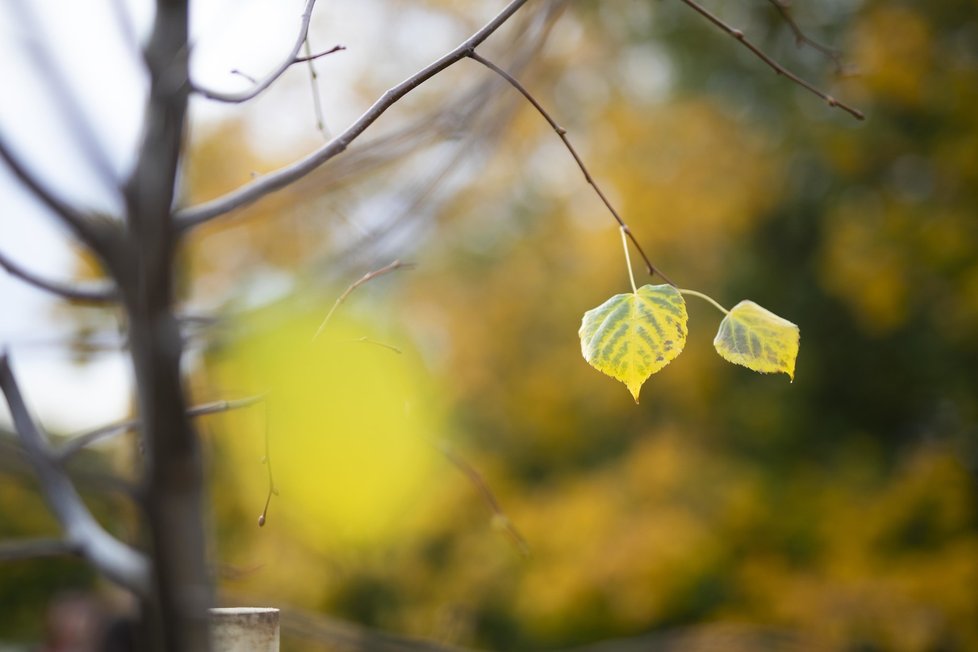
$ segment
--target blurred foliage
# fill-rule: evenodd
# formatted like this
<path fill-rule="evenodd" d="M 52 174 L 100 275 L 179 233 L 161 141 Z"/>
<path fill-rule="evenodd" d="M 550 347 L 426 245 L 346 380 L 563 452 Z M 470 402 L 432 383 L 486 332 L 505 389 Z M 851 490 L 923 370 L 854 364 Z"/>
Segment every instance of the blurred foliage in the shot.
<path fill-rule="evenodd" d="M 491 157 L 477 159 L 470 183 L 397 249 L 396 256 L 419 263 L 418 269 L 367 284 L 339 309 L 350 318 L 332 334 L 350 346 L 334 356 L 307 340 L 345 285 L 391 259 L 356 260 L 348 276 L 350 223 L 307 196 L 278 195 L 256 206 L 245 220 L 211 227 L 185 251 L 187 297 L 237 313 L 269 293 L 269 279 L 285 274 L 297 296 L 219 332 L 193 385 L 202 400 L 273 389 L 268 405 L 206 421 L 214 476 L 212 495 L 224 591 L 230 599 L 293 605 L 396 631 L 477 647 L 513 650 L 568 646 L 650 632 L 740 625 L 796 632 L 816 649 L 921 651 L 978 649 L 978 398 L 974 374 L 978 362 L 978 19 L 972 2 L 794 2 L 794 18 L 814 39 L 839 46 L 851 75 L 832 76 L 833 61 L 796 43 L 770 2 L 722 4 L 716 9 L 785 64 L 868 113 L 862 124 L 786 82 L 678 2 L 579 2 L 568 8 L 525 80 L 564 127 L 657 265 L 683 286 L 701 288 L 728 306 L 747 296 L 800 326 L 803 344 L 793 384 L 733 367 L 718 359 L 710 345 L 718 320 L 712 307 L 690 303 L 690 338 L 682 358 L 646 384 L 641 406 L 582 362 L 576 333 L 583 311 L 628 287 L 617 231 L 551 131 L 529 107 L 521 108 Z M 206 199 L 268 167 L 231 125 L 193 152 L 188 195 Z M 497 528 L 476 486 L 423 446 L 447 438 L 488 483 L 533 552 L 526 560 Z M 387 496 L 385 524 L 365 536 L 346 536 L 347 523 L 327 506 L 354 508 L 367 485 Z M 267 490 L 261 434 L 268 422 L 281 491 L 262 530 L 254 524 Z M 382 416 L 403 392 L 415 396 L 421 415 Z M 352 179 L 344 197 L 369 196 L 372 181 Z M 363 336 L 400 348 L 402 355 L 357 340 Z M 418 441 L 405 453 L 395 430 Z"/>

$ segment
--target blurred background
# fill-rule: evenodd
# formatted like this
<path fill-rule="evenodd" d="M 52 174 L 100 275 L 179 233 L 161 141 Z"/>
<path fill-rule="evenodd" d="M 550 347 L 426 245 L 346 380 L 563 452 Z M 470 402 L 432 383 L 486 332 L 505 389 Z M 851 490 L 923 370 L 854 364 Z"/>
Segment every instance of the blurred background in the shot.
<path fill-rule="evenodd" d="M 461 62 L 398 104 L 358 145 L 299 184 L 193 234 L 181 255 L 182 306 L 194 319 L 188 363 L 190 389 L 197 403 L 262 395 L 256 406 L 199 420 L 210 455 L 215 570 L 225 603 L 282 607 L 284 650 L 381 649 L 380 630 L 456 646 L 501 650 L 576 649 L 615 639 L 600 650 L 978 650 L 978 82 L 978 13 L 968 1 L 814 0 L 792 4 L 791 15 L 806 36 L 834 50 L 801 45 L 773 1 L 709 4 L 788 68 L 867 113 L 862 123 L 791 84 L 678 1 L 530 2 L 481 52 L 515 73 L 564 128 L 653 261 L 681 286 L 700 289 L 729 307 L 747 297 L 801 326 L 801 345 L 794 382 L 728 365 L 711 348 L 720 315 L 706 304 L 691 302 L 687 350 L 643 387 L 641 403 L 582 360 L 577 332 L 582 313 L 629 287 L 616 226 L 545 121 L 511 90 L 475 62 Z M 503 3 L 450 1 L 324 2 L 314 20 L 313 50 L 344 44 L 347 50 L 315 62 L 326 135 L 342 129 L 378 95 L 478 29 Z M 278 86 L 249 107 L 194 106 L 186 169 L 185 204 L 211 199 L 321 144 L 307 68 L 297 65 Z M 113 312 L 47 303 L 33 309 L 37 323 L 56 324 L 53 343 L 23 339 L 24 323 L 6 321 L 3 336 L 44 421 L 60 434 L 80 430 L 61 382 L 78 364 L 107 371 L 84 377 L 104 415 L 127 416 L 129 395 L 118 329 Z M 125 610 L 123 601 L 79 561 L 45 559 L 0 565 L 0 643 L 41 641 L 50 607 L 86 594 L 104 611 Z M 199 76 L 216 87 L 247 87 L 231 67 L 259 77 L 288 47 L 300 9 L 251 2 L 243 26 L 201 17 Z M 135 439 L 127 438 L 89 450 L 71 465 L 93 508 L 117 534 L 135 531 L 134 511 L 117 483 L 134 473 Z M 0 438 L 0 536 L 39 536 L 57 531 L 11 438 Z M 55 246 L 6 214 L 1 247 L 29 262 Z M 324 317 L 350 282 L 397 259 L 411 264 L 358 287 L 312 339 Z M 86 279 L 100 275 L 91 262 L 65 244 L 50 269 Z M 274 24 L 279 45 L 253 46 Z M 18 130 L 22 149 L 42 146 L 29 131 Z M 137 34 L 151 14 L 132 6 Z M 264 528 L 256 521 L 274 485 Z M 285 14 L 280 27 L 261 13 Z"/>

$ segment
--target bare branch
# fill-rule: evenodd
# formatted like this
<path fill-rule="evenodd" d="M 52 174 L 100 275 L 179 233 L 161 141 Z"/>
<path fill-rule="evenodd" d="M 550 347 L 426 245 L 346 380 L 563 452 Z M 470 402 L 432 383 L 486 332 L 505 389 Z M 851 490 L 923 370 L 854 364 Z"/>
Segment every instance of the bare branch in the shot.
<path fill-rule="evenodd" d="M 0 355 L 0 387 L 5 395 L 16 430 L 29 459 L 37 474 L 42 493 L 64 530 L 66 542 L 110 579 L 140 595 L 148 595 L 151 585 L 149 565 L 143 554 L 110 535 L 93 517 L 78 494 L 71 481 L 51 457 L 43 433 L 30 415 L 10 366 L 7 355 Z"/>
<path fill-rule="evenodd" d="M 29 284 L 60 297 L 71 301 L 100 304 L 111 303 L 117 300 L 118 294 L 114 288 L 94 288 L 90 289 L 76 288 L 69 285 L 43 279 L 10 259 L 0 251 L 0 265 L 10 274 L 24 281 Z"/>
<path fill-rule="evenodd" d="M 95 443 L 109 439 L 129 431 L 139 428 L 141 421 L 137 419 L 129 419 L 105 425 L 72 437 L 54 453 L 54 458 L 58 463 L 63 463 L 75 455 L 84 448 Z M 187 415 L 193 417 L 217 413 L 251 406 L 261 401 L 261 396 L 228 401 L 219 401 L 196 406 L 187 410 Z"/>
<path fill-rule="evenodd" d="M 45 186 L 35 175 L 31 173 L 15 155 L 0 134 L 0 156 L 17 179 L 39 200 L 52 211 L 81 239 L 93 248 L 97 247 L 98 238 L 91 222 L 87 216 L 58 197 Z"/>
<path fill-rule="evenodd" d="M 312 339 L 317 339 L 322 332 L 336 310 L 358 287 L 376 278 L 399 269 L 411 268 L 414 264 L 404 263 L 399 260 L 395 260 L 382 268 L 369 272 L 353 283 L 338 297 L 318 328 Z"/>
<path fill-rule="evenodd" d="M 635 247 L 642 258 L 650 275 L 658 275 L 670 285 L 675 285 L 669 278 L 653 265 L 630 229 L 592 177 L 579 155 L 568 139 L 566 130 L 559 125 L 525 87 L 511 75 L 474 51 L 468 56 L 502 77 L 519 92 L 523 95 L 548 123 L 564 144 L 582 172 L 587 182 L 594 190 L 597 195 Z"/>
<path fill-rule="evenodd" d="M 268 489 L 264 506 L 257 522 L 259 527 L 263 527 L 266 523 L 271 499 L 273 495 L 278 495 L 278 491 L 275 485 L 270 454 L 270 430 L 268 408 L 268 403 L 264 403 L 265 413 L 265 434 L 264 443 L 265 449 L 264 456 L 262 461 L 266 466 L 268 478 Z"/>
<path fill-rule="evenodd" d="M 445 442 L 440 442 L 437 447 L 447 460 L 466 476 L 475 487 L 493 515 L 492 522 L 494 526 L 502 529 L 514 544 L 522 556 L 529 557 L 530 553 L 529 545 L 503 510 L 491 489 L 481 474 Z"/>
<path fill-rule="evenodd" d="M 318 82 L 318 75 L 315 66 L 315 59 L 324 54 L 328 54 L 338 48 L 342 49 L 342 46 L 338 46 L 319 55 L 312 55 L 310 42 L 308 36 L 304 42 L 304 49 L 306 56 L 299 59 L 306 62 L 308 71 L 317 129 L 327 142 L 329 139 L 329 131 L 326 125 L 322 104 Z"/>
<path fill-rule="evenodd" d="M 192 91 L 208 99 L 229 103 L 242 103 L 254 98 L 273 84 L 291 66 L 300 61 L 299 52 L 308 34 L 312 13 L 316 0 L 307 0 L 300 22 L 299 33 L 289 54 L 270 74 L 260 81 L 256 81 L 254 87 L 246 91 L 235 93 L 225 93 L 208 89 L 199 85 L 191 83 Z"/>
<path fill-rule="evenodd" d="M 223 196 L 197 206 L 178 211 L 176 215 L 178 226 L 183 229 L 188 229 L 250 204 L 275 191 L 283 188 L 300 179 L 342 152 L 375 121 L 403 97 L 432 77 L 464 58 L 508 20 L 528 0 L 512 0 L 502 11 L 479 30 L 454 49 L 384 93 L 372 106 L 344 131 L 322 147 L 299 161 L 266 175 Z"/>
<path fill-rule="evenodd" d="M 295 58 L 294 63 L 311 62 L 323 57 L 337 52 L 346 50 L 346 47 L 342 45 L 336 45 L 329 49 L 315 54 L 311 53 L 307 46 L 306 55 Z M 308 41 L 306 41 L 307 45 Z"/>
<path fill-rule="evenodd" d="M 783 76 L 822 99 L 831 107 L 836 107 L 845 111 L 857 119 L 863 120 L 865 116 L 862 112 L 834 98 L 788 70 L 774 60 L 748 39 L 741 30 L 732 27 L 710 12 L 694 0 L 680 0 L 716 26 L 738 41 L 771 68 L 779 75 Z"/>
<path fill-rule="evenodd" d="M 79 555 L 80 551 L 77 546 L 60 539 L 42 538 L 0 542 L 0 562 L 13 561 L 46 557 Z"/>
<path fill-rule="evenodd" d="M 784 0 L 769 0 L 770 4 L 774 6 L 779 13 L 782 19 L 788 26 L 794 35 L 797 46 L 805 45 L 817 51 L 833 62 L 837 74 L 842 74 L 845 70 L 844 62 L 841 55 L 838 51 L 812 39 L 805 33 L 797 22 L 792 14 L 789 3 Z"/>

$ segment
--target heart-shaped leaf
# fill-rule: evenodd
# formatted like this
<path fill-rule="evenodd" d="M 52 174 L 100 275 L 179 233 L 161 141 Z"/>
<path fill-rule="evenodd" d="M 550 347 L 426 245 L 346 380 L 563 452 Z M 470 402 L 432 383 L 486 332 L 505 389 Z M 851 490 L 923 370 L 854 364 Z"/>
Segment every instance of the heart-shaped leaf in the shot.
<path fill-rule="evenodd" d="M 648 378 L 678 356 L 684 348 L 687 334 L 687 314 L 684 299 L 675 287 L 665 284 L 643 286 L 633 293 L 615 295 L 604 303 L 585 313 L 579 332 L 584 359 L 598 370 L 624 383 L 638 403 L 640 388 Z"/>
<path fill-rule="evenodd" d="M 728 361 L 762 373 L 782 372 L 788 374 L 792 381 L 800 340 L 800 332 L 798 326 L 780 317 L 751 301 L 745 299 L 732 308 L 722 321 L 714 341 L 714 345 L 719 355 Z"/>

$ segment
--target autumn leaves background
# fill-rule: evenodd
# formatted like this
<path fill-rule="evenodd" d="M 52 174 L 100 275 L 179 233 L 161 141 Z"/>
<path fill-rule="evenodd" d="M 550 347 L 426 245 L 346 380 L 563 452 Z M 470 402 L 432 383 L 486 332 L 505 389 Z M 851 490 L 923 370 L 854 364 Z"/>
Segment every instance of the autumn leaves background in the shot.
<path fill-rule="evenodd" d="M 641 404 L 581 360 L 580 316 L 628 287 L 619 235 L 551 130 L 508 88 L 500 87 L 490 111 L 512 116 L 497 139 L 472 145 L 467 180 L 397 221 L 404 198 L 417 197 L 446 149 L 436 142 L 332 188 L 325 177 L 262 202 L 234 225 L 214 224 L 184 252 L 186 297 L 218 307 L 229 319 L 212 330 L 192 384 L 201 400 L 269 390 L 268 404 L 206 421 L 214 479 L 212 501 L 225 596 L 321 611 L 376 627 L 482 648 L 540 650 L 629 635 L 719 631 L 734 624 L 751 632 L 777 630 L 829 649 L 962 650 L 978 646 L 977 402 L 973 378 L 978 359 L 978 179 L 973 155 L 978 147 L 978 27 L 971 4 L 955 0 L 915 3 L 870 1 L 796 3 L 794 17 L 810 32 L 841 50 L 851 76 L 832 76 L 833 62 L 810 48 L 800 48 L 769 2 L 722 6 L 723 14 L 780 59 L 865 110 L 869 119 L 859 124 L 780 80 L 678 3 L 573 2 L 520 78 L 562 123 L 657 266 L 729 307 L 746 297 L 798 325 L 805 336 L 792 383 L 721 362 L 712 346 L 720 315 L 703 301 L 687 299 L 689 336 L 682 357 L 644 383 Z M 213 131 L 189 162 L 188 190 L 197 200 L 212 197 L 271 164 L 249 141 L 255 130 L 231 123 Z M 528 559 L 498 530 L 479 490 L 437 452 L 445 440 L 479 471 L 532 550 Z M 93 584 L 79 568 L 38 564 L 0 581 L 7 604 L 24 599 L 26 588 Z M 396 258 L 418 264 L 361 287 L 340 309 L 321 341 L 309 342 L 324 314 L 349 283 Z M 266 428 L 280 488 L 263 529 L 255 525 L 268 485 L 262 458 Z M 31 521 L 32 487 L 19 480 L 0 492 L 4 512 Z M 431 2 L 431 11 L 461 22 L 467 3 Z M 426 110 L 450 89 L 435 86 L 403 110 Z M 400 196 L 377 191 L 404 178 L 415 179 Z M 4 635 L 37 627 L 26 611 Z M 473 64 L 455 82 L 489 74 Z"/>

